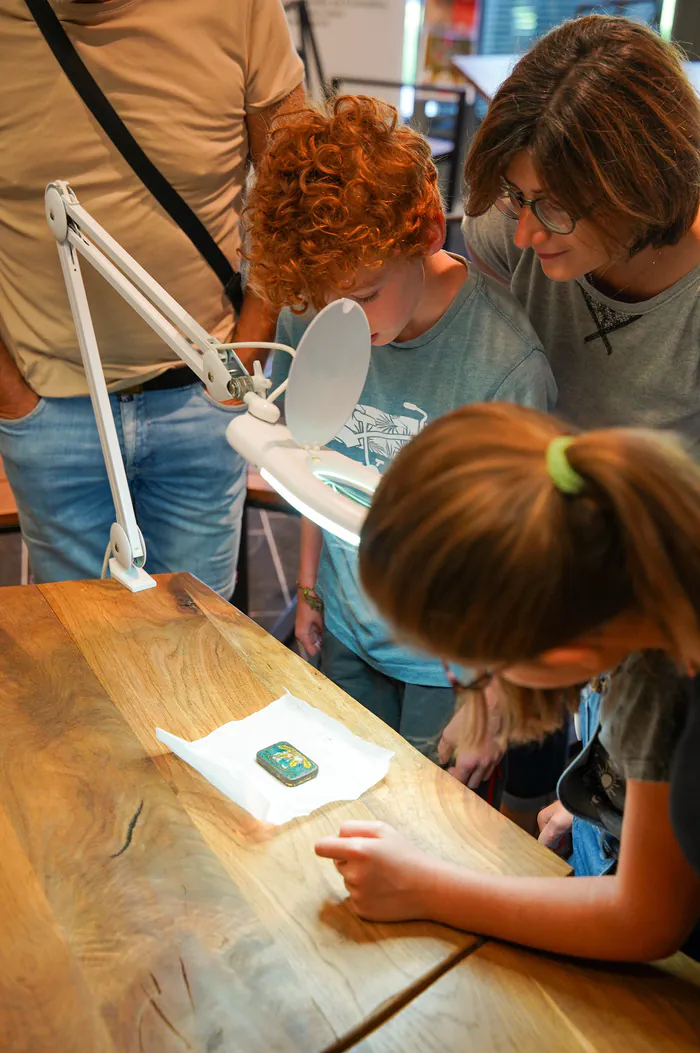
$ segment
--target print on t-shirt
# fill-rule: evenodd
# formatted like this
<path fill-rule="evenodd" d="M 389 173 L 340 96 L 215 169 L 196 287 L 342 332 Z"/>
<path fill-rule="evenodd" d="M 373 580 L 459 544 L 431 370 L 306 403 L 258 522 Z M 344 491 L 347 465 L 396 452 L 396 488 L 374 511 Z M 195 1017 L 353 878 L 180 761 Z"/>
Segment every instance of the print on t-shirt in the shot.
<path fill-rule="evenodd" d="M 609 334 L 626 327 L 638 320 L 641 316 L 617 311 L 609 306 L 595 301 L 583 286 L 579 285 L 585 302 L 597 328 L 595 333 L 590 334 L 584 338 L 584 343 L 589 343 L 600 338 L 603 342 L 608 355 L 612 355 L 613 349 L 608 337 Z"/>
<path fill-rule="evenodd" d="M 413 403 L 403 402 L 403 408 L 408 411 L 408 415 L 393 415 L 374 407 L 360 404 L 356 406 L 350 418 L 338 434 L 334 440 L 347 448 L 361 453 L 366 466 L 380 469 L 398 453 L 402 447 L 419 433 L 427 422 L 428 414 Z"/>

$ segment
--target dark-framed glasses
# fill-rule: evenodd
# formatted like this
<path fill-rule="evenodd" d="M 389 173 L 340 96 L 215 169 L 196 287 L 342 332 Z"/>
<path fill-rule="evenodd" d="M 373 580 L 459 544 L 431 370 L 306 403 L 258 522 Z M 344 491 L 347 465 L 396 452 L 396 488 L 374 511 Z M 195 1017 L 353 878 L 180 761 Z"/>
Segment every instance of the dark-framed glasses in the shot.
<path fill-rule="evenodd" d="M 572 233 L 576 226 L 578 219 L 572 216 L 566 211 L 546 198 L 526 199 L 521 192 L 504 184 L 499 195 L 495 202 L 497 209 L 508 218 L 516 219 L 520 217 L 523 207 L 528 206 L 536 218 L 548 231 L 562 235 L 568 235 Z"/>

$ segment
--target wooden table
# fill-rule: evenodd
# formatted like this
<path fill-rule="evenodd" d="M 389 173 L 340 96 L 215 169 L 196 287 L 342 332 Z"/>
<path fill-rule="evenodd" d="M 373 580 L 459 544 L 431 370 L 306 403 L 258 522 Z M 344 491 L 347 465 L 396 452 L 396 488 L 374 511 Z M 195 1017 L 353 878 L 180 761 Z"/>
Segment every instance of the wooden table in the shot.
<path fill-rule="evenodd" d="M 652 966 L 615 966 L 581 962 L 528 951 L 493 941 L 485 941 L 353 1049 L 353 1053 L 498 1053 L 696 1053 L 700 1047 L 700 965 L 680 954 Z"/>
<path fill-rule="evenodd" d="M 0 1048 L 15 1053 L 202 1053 L 337 1052 L 344 1049 L 419 1049 L 413 1018 L 430 1031 L 432 1014 L 450 983 L 455 1042 L 439 1048 L 457 1050 L 501 998 L 510 981 L 502 975 L 492 982 L 480 956 L 496 947 L 468 934 L 427 923 L 376 925 L 360 922 L 345 906 L 341 879 L 331 865 L 314 857 L 312 843 L 350 817 L 386 819 L 441 856 L 498 873 L 566 875 L 567 867 L 428 761 L 344 693 L 188 575 L 160 576 L 157 588 L 135 596 L 111 581 L 2 589 L 0 595 Z M 186 738 L 197 738 L 229 720 L 244 717 L 280 695 L 285 687 L 344 722 L 355 732 L 397 751 L 387 778 L 359 801 L 332 805 L 284 827 L 267 827 L 239 810 L 155 739 L 156 724 Z M 511 1048 L 512 1028 L 505 1020 L 488 1026 L 505 1044 L 473 1048 Z M 549 995 L 541 995 L 554 1034 L 565 1014 Z M 519 1050 L 561 1050 L 555 1042 L 528 1047 L 520 1041 Z M 552 959 L 542 957 L 554 980 L 560 974 Z"/>

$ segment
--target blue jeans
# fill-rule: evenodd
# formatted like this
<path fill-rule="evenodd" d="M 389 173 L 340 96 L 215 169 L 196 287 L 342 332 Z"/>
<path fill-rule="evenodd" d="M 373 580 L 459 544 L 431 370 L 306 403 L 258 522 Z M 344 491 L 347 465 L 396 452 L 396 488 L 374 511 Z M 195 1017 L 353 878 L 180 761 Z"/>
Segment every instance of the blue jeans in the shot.
<path fill-rule="evenodd" d="M 234 587 L 245 491 L 245 464 L 224 439 L 226 426 L 240 408 L 218 405 L 197 382 L 186 387 L 110 397 L 138 523 L 146 543 L 146 569 L 151 573 L 189 571 L 228 599 Z M 34 580 L 42 582 L 99 578 L 115 512 L 91 403 L 88 397 L 42 398 L 33 412 L 18 420 L 0 420 L 0 452 L 16 501 Z"/>
<path fill-rule="evenodd" d="M 592 823 L 574 815 L 572 829 L 572 854 L 568 860 L 574 871 L 576 876 L 602 876 L 614 869 L 617 863 L 618 843 L 609 833 Z M 601 698 L 600 694 L 588 686 L 583 689 L 579 708 L 580 730 L 582 744 L 584 748 L 598 729 Z"/>

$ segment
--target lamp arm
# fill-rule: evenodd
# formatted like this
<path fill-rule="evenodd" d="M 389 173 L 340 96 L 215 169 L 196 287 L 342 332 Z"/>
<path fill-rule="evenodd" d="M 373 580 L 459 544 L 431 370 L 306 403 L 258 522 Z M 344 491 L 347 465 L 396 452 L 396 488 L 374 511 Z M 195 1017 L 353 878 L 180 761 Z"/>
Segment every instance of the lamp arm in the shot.
<path fill-rule="evenodd" d="M 146 556 L 145 544 L 137 523 L 111 406 L 77 254 L 67 238 L 57 244 L 58 252 L 96 421 L 100 441 L 115 509 L 116 521 L 110 530 L 109 551 L 113 554 L 109 561 L 110 573 L 133 591 L 141 591 L 156 584 L 143 569 Z"/>
<path fill-rule="evenodd" d="M 59 242 L 64 240 L 69 229 L 79 232 L 90 240 L 103 256 L 114 263 L 128 280 L 130 286 L 142 291 L 153 306 L 173 324 L 191 344 L 204 354 L 216 341 L 122 246 L 82 207 L 68 184 L 60 180 L 46 186 L 45 201 L 47 219 L 54 234 Z M 245 375 L 245 368 L 237 361 L 237 368 Z"/>
<path fill-rule="evenodd" d="M 57 182 L 48 185 L 45 196 L 46 219 L 56 240 L 59 257 L 87 380 L 115 509 L 116 521 L 110 532 L 110 572 L 133 592 L 152 587 L 156 583 L 143 569 L 146 557 L 145 543 L 137 523 L 79 261 L 79 255 L 87 260 L 165 343 L 201 380 L 215 400 L 224 401 L 233 396 L 263 406 L 259 412 L 280 413 L 274 406 L 265 407 L 265 395 L 271 384 L 258 368 L 251 376 L 234 353 L 232 369 L 224 363 L 220 352 L 230 353 L 237 347 L 263 346 L 295 353 L 284 345 L 269 343 L 222 344 L 213 337 L 114 240 L 79 203 L 67 183 Z"/>
<path fill-rule="evenodd" d="M 68 184 L 58 181 L 48 185 L 46 192 L 46 211 L 48 222 L 59 244 L 66 240 L 76 248 L 190 369 L 199 377 L 215 400 L 224 401 L 232 396 L 240 398 L 251 392 L 264 399 L 270 383 L 257 373 L 251 377 L 235 353 L 236 349 L 253 347 L 284 351 L 294 356 L 294 349 L 280 343 L 255 341 L 223 343 L 213 337 L 82 207 Z M 234 361 L 232 369 L 222 361 L 221 352 L 232 352 Z"/>

